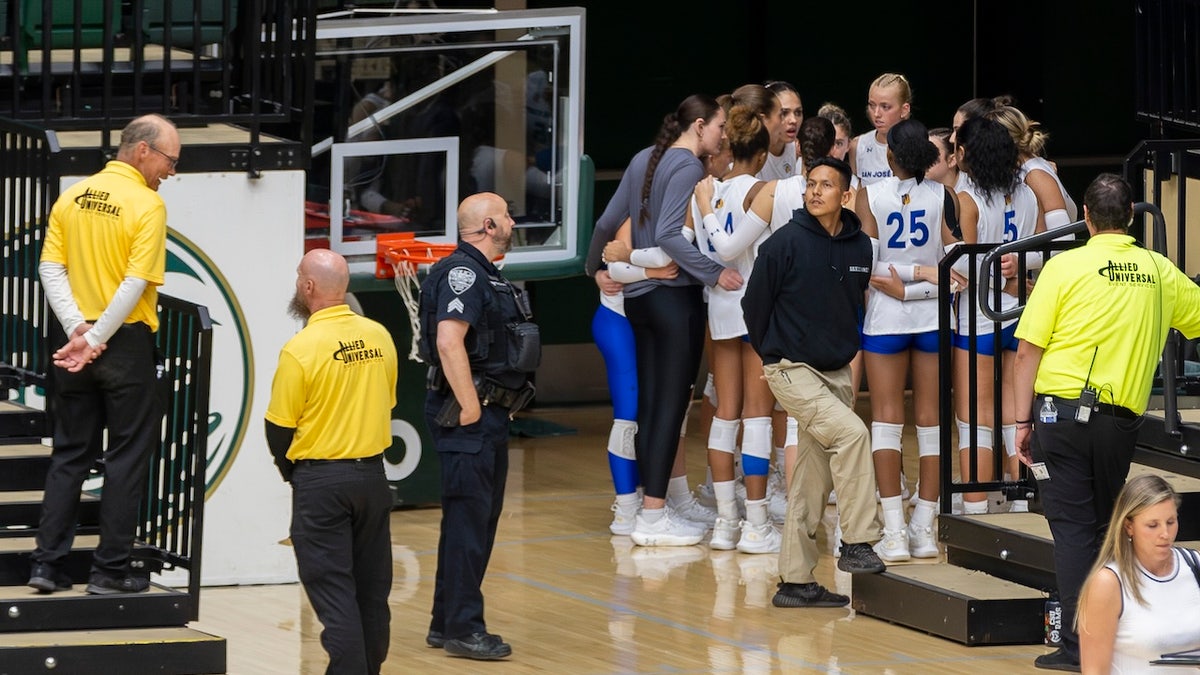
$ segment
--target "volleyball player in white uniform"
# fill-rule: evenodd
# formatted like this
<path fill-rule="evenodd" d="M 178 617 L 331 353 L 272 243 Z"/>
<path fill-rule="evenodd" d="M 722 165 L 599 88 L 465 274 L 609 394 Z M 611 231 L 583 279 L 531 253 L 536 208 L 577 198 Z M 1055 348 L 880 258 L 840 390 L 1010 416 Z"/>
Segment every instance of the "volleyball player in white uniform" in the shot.
<path fill-rule="evenodd" d="M 766 162 L 757 175 L 761 180 L 781 180 L 804 174 L 797 141 L 798 130 L 804 119 L 802 102 L 795 87 L 789 83 L 782 81 L 769 81 L 763 87 L 776 96 L 779 102 L 778 122 L 768 123 L 771 131 L 771 143 Z"/>
<path fill-rule="evenodd" d="M 913 279 L 921 267 L 936 268 L 945 244 L 952 239 L 944 212 L 954 208 L 953 194 L 936 181 L 924 177 L 938 155 L 923 124 L 914 120 L 903 120 L 888 132 L 888 154 L 894 176 L 864 187 L 857 195 L 855 209 L 878 254 L 867 300 L 863 331 L 863 347 L 871 395 L 873 460 L 884 517 L 884 535 L 874 548 L 885 562 L 907 561 L 912 556 L 925 558 L 939 555 L 932 527 L 939 489 L 938 362 L 938 285 Z M 921 491 L 910 526 L 906 526 L 901 485 L 901 444 L 905 415 L 904 394 L 910 371 L 917 431 Z"/>
<path fill-rule="evenodd" d="M 1017 165 L 1017 149 L 1007 131 L 998 123 L 984 116 L 966 120 L 956 133 L 959 168 L 970 175 L 970 185 L 958 195 L 963 243 L 1005 243 L 1046 229 L 1033 191 L 1020 180 Z M 1015 337 L 1016 319 L 1006 322 L 999 332 L 994 332 L 994 323 L 983 315 L 977 304 L 977 293 L 973 290 L 959 295 L 957 309 L 957 332 L 953 339 L 956 350 L 954 384 L 962 475 L 969 476 L 970 439 L 969 432 L 969 376 L 972 365 L 968 357 L 970 335 L 973 330 L 976 337 L 977 357 L 973 366 L 977 376 L 977 480 L 993 481 L 994 403 L 993 358 L 1000 356 L 1003 361 L 1002 419 L 1004 444 L 1009 458 L 1015 455 L 1015 414 L 1013 396 L 1013 361 L 1017 344 Z M 964 514 L 987 513 L 986 495 L 982 493 L 964 494 Z M 1009 309 L 1017 305 L 1017 285 L 1024 280 L 1008 278 L 999 309 Z M 991 270 L 976 269 L 976 283 L 990 284 Z"/>
<path fill-rule="evenodd" d="M 1041 156 L 1049 136 L 1037 122 L 1030 120 L 1018 109 L 1012 106 L 1001 106 L 987 116 L 1001 124 L 1010 134 L 1019 153 L 1021 180 L 1034 191 L 1045 219 L 1047 230 L 1058 229 L 1076 221 L 1078 217 L 1077 205 L 1067 192 L 1052 164 Z"/>
<path fill-rule="evenodd" d="M 892 175 L 886 153 L 886 138 L 890 128 L 910 115 L 912 95 L 910 84 L 902 74 L 885 73 L 874 80 L 869 88 L 867 113 L 875 129 L 852 139 L 849 150 L 849 162 L 854 173 L 864 186 L 879 181 Z"/>
<path fill-rule="evenodd" d="M 708 324 L 712 340 L 714 381 L 717 392 L 717 412 L 713 419 L 709 436 L 709 462 L 718 514 L 710 544 L 713 549 L 760 553 L 777 552 L 783 539 L 769 517 L 766 495 L 771 449 L 771 412 L 775 401 L 761 374 L 761 362 L 745 338 L 747 332 L 741 308 L 742 289 L 731 291 L 715 287 L 708 293 Z M 767 221 L 747 209 L 764 184 L 754 176 L 766 160 L 771 136 L 761 114 L 749 106 L 734 104 L 725 130 L 734 161 L 731 171 L 720 182 L 707 179 L 697 186 L 691 222 L 703 224 L 695 230 L 700 251 L 747 276 L 753 268 L 757 247 L 770 233 Z M 742 432 L 742 464 L 746 492 L 744 521 L 738 522 L 734 456 L 740 424 Z"/>

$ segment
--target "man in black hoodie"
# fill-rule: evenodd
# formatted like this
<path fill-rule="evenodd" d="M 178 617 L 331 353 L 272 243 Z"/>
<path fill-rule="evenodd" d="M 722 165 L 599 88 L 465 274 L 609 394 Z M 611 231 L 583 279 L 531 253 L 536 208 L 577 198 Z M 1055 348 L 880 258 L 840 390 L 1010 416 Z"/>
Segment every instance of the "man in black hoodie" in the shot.
<path fill-rule="evenodd" d="M 779 565 L 782 581 L 772 603 L 778 607 L 838 607 L 848 604 L 849 597 L 831 592 L 815 581 L 813 573 L 819 557 L 815 536 L 830 489 L 836 489 L 844 538 L 838 568 L 851 573 L 880 573 L 885 567 L 870 546 L 879 536 L 870 437 L 866 426 L 854 411 L 849 363 L 860 348 L 859 321 L 872 266 L 871 244 L 854 212 L 843 208 L 849 200 L 850 166 L 836 159 L 821 158 L 808 169 L 804 208 L 761 245 L 742 303 L 750 341 L 763 360 L 765 377 L 779 403 L 799 422 L 798 454 L 791 483 Z"/>

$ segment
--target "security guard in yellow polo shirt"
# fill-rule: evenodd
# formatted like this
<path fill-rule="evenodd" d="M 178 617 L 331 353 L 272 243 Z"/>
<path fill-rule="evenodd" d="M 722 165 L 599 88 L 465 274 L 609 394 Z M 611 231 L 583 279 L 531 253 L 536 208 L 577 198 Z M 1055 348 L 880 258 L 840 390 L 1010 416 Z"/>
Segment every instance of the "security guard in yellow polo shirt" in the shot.
<path fill-rule="evenodd" d="M 103 450 L 105 478 L 100 517 L 100 542 L 94 553 L 87 591 L 96 595 L 148 591 L 149 577 L 131 575 L 129 565 L 139 504 L 145 489 L 149 458 L 160 441 L 161 402 L 155 394 L 157 375 L 154 334 L 158 327 L 157 287 L 163 283 L 165 268 L 166 208 L 157 190 L 161 180 L 174 174 L 181 147 L 177 129 L 164 117 L 149 115 L 133 120 L 123 129 L 116 159 L 107 163 L 103 170 L 66 189 L 52 207 L 39 269 L 45 295 L 64 332 L 53 358 L 54 446 L 48 471 L 29 585 L 44 594 L 69 588 L 72 582 L 61 567 L 73 544 L 81 486 L 102 448 L 93 441 L 107 427 L 107 443 Z"/>
<path fill-rule="evenodd" d="M 324 629 L 320 641 L 331 658 L 326 673 L 379 673 L 388 653 L 390 624 L 388 598 L 393 575 L 389 518 L 392 502 L 381 455 L 391 444 L 391 411 L 396 402 L 397 354 L 391 335 L 382 325 L 353 313 L 344 301 L 350 272 L 343 256 L 320 248 L 305 254 L 297 270 L 296 290 L 290 305 L 292 315 L 308 322 L 281 350 L 266 416 L 266 434 L 269 448 L 283 477 L 293 486 L 291 534 L 301 582 Z"/>
<path fill-rule="evenodd" d="M 1084 214 L 1091 236 L 1085 246 L 1061 253 L 1045 263 L 1015 332 L 1020 341 L 1015 364 L 1015 384 L 1019 455 L 1036 477 L 1054 542 L 1057 584 L 1063 608 L 1063 648 L 1038 658 L 1035 665 L 1056 670 L 1079 666 L 1079 640 L 1073 628 L 1080 589 L 1097 555 L 1117 494 L 1125 482 L 1156 365 L 1172 326 L 1190 337 L 1200 334 L 1200 288 L 1169 260 L 1136 244 L 1126 231 L 1133 218 L 1131 187 L 1115 174 L 1102 174 L 1091 183 L 1084 197 Z M 1057 414 L 1040 414 L 1048 397 Z"/>
<path fill-rule="evenodd" d="M 540 360 L 539 336 L 522 293 L 501 277 L 493 262 L 510 248 L 514 224 L 504 199 L 489 192 L 466 197 L 457 212 L 461 243 L 454 252 L 432 267 L 422 286 L 420 304 L 422 357 L 431 366 L 425 412 L 428 426 L 441 462 L 442 516 L 432 618 L 426 642 L 454 656 L 483 660 L 506 658 L 512 648 L 497 635 L 488 633 L 484 619 L 481 586 L 490 556 L 503 503 L 508 464 L 508 420 L 532 398 L 533 388 L 527 379 Z"/>

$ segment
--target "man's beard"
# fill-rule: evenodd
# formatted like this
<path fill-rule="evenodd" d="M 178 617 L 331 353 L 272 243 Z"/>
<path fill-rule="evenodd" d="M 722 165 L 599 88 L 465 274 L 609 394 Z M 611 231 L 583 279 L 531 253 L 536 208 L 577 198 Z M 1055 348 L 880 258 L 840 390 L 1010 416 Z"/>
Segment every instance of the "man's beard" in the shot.
<path fill-rule="evenodd" d="M 491 235 L 492 237 L 493 244 L 500 252 L 502 254 L 509 252 L 512 247 L 513 232 L 511 229 L 506 236 L 495 234 Z"/>
<path fill-rule="evenodd" d="M 288 313 L 294 318 L 306 322 L 311 315 L 311 312 L 298 290 L 293 296 L 288 305 Z"/>

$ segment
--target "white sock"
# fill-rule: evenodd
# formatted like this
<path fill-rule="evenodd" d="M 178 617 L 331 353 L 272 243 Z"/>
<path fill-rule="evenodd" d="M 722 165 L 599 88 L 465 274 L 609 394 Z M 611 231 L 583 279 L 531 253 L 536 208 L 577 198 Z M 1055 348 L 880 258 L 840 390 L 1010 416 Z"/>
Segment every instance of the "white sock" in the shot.
<path fill-rule="evenodd" d="M 884 519 L 884 526 L 886 530 L 893 531 L 899 531 L 905 527 L 903 506 L 903 498 L 900 496 L 880 498 Z"/>
<path fill-rule="evenodd" d="M 620 494 L 616 495 L 616 502 L 620 510 L 627 511 L 636 510 L 640 503 L 640 499 L 637 493 L 633 492 L 634 493 Z"/>
<path fill-rule="evenodd" d="M 937 502 L 922 499 L 918 498 L 911 518 L 912 525 L 919 527 L 932 527 L 934 516 L 936 512 Z"/>
<path fill-rule="evenodd" d="M 747 499 L 745 503 L 746 507 L 746 519 L 750 524 L 758 526 L 765 524 L 767 521 L 767 499 L 753 500 Z"/>
<path fill-rule="evenodd" d="M 647 523 L 654 523 L 660 520 L 664 515 L 665 510 L 663 508 L 655 509 L 647 509 L 643 508 L 640 515 L 643 521 Z"/>
<path fill-rule="evenodd" d="M 718 515 L 722 518 L 729 520 L 736 520 L 738 516 L 736 501 L 735 481 L 726 481 L 714 482 L 713 487 L 714 494 L 717 504 Z"/>
<path fill-rule="evenodd" d="M 984 514 L 988 513 L 988 502 L 986 499 L 978 502 L 966 501 L 964 498 L 963 507 L 963 513 L 969 515 Z"/>
<path fill-rule="evenodd" d="M 686 502 L 690 496 L 690 489 L 686 475 L 682 475 L 670 478 L 668 486 L 667 495 L 672 501 L 679 502 Z"/>

